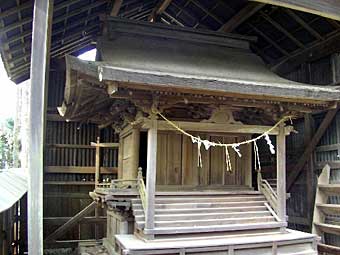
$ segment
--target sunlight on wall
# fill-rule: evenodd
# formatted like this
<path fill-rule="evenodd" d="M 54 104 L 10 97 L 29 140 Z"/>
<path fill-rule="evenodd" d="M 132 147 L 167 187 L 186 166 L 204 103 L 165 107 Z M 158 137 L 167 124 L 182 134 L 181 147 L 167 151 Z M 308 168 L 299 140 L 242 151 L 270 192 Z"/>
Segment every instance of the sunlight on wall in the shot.
<path fill-rule="evenodd" d="M 78 58 L 82 59 L 83 60 L 91 61 L 95 61 L 96 55 L 96 49 L 92 49 L 92 50 L 86 52 L 78 56 Z"/>

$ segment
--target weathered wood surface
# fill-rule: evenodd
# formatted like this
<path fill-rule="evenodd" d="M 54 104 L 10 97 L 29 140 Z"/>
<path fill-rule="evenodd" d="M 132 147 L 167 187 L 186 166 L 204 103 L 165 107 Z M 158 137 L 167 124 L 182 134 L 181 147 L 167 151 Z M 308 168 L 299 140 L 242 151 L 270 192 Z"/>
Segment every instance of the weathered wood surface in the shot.
<path fill-rule="evenodd" d="M 170 131 L 160 131 L 158 135 L 157 150 L 157 185 L 177 185 L 203 187 L 223 185 L 236 186 L 248 185 L 251 188 L 251 160 L 250 145 L 244 145 L 240 147 L 242 156 L 240 159 L 233 150 L 229 150 L 231 161 L 233 168 L 232 172 L 226 172 L 225 161 L 225 152 L 223 148 L 217 147 L 206 150 L 202 144 L 201 151 L 203 167 L 198 167 L 198 151 L 197 144 L 193 144 L 190 138 Z M 212 141 L 228 143 L 233 142 L 239 142 L 248 139 L 250 136 L 244 136 L 222 135 L 216 136 L 205 133 L 194 133 L 202 138 L 207 139 Z"/>
<path fill-rule="evenodd" d="M 148 16 L 148 21 L 152 22 L 156 22 L 155 21 L 158 15 L 162 14 L 167 8 L 170 4 L 171 4 L 172 0 L 160 0 L 156 5 L 152 11 L 149 17 Z"/>
<path fill-rule="evenodd" d="M 295 181 L 298 177 L 307 161 L 316 147 L 323 135 L 329 126 L 336 115 L 340 107 L 338 105 L 335 109 L 329 110 L 323 120 L 318 129 L 315 133 L 312 139 L 304 151 L 303 155 L 300 157 L 298 162 L 292 170 L 288 177 L 287 186 L 287 191 L 289 191 Z"/>
<path fill-rule="evenodd" d="M 45 135 L 45 128 L 46 100 L 49 66 L 49 58 L 51 34 L 51 29 L 53 10 L 53 0 L 36 0 L 34 4 L 32 43 L 31 66 L 30 74 L 31 80 L 29 122 L 29 144 L 28 167 L 29 171 L 28 192 L 28 214 L 27 218 L 28 230 L 28 254 L 42 255 L 43 253 L 43 164 L 44 141 Z"/>
<path fill-rule="evenodd" d="M 321 237 L 323 242 L 324 242 L 324 234 L 322 230 L 318 225 L 324 223 L 325 217 L 321 209 L 318 205 L 326 205 L 328 201 L 328 195 L 321 191 L 319 186 L 329 184 L 330 176 L 330 169 L 329 165 L 325 165 L 318 179 L 318 184 L 316 192 L 315 199 L 314 213 L 313 218 L 312 233 L 314 233 Z"/>
<path fill-rule="evenodd" d="M 328 18 L 340 21 L 340 2 L 336 0 L 251 0 L 254 1 L 259 2 L 267 4 L 275 5 L 300 11 L 310 13 Z"/>
<path fill-rule="evenodd" d="M 94 173 L 95 171 L 95 167 L 91 166 L 92 167 L 80 166 L 46 166 L 44 172 L 47 173 L 76 173 L 85 174 Z M 100 172 L 103 174 L 117 174 L 118 170 L 116 167 L 100 167 Z"/>
<path fill-rule="evenodd" d="M 174 121 L 172 122 L 185 131 L 203 132 L 216 133 L 223 133 L 246 134 L 262 134 L 268 131 L 272 126 L 253 125 L 237 124 L 226 124 L 212 123 L 200 122 L 178 121 Z M 175 131 L 177 130 L 167 122 L 162 120 L 158 120 L 158 131 Z M 146 119 L 143 119 L 142 124 L 142 128 L 147 129 L 150 127 L 150 120 Z M 285 127 L 285 134 L 288 135 L 292 130 L 292 126 Z M 276 128 L 269 133 L 269 134 L 273 135 L 277 135 L 280 129 Z"/>
<path fill-rule="evenodd" d="M 124 0 L 113 0 L 114 2 L 112 9 L 110 13 L 110 16 L 113 17 L 117 16 L 121 8 L 123 1 Z"/>
<path fill-rule="evenodd" d="M 340 247 L 333 246 L 319 243 L 318 246 L 318 252 L 321 253 L 332 254 L 336 254 L 334 255 L 340 254 Z"/>
<path fill-rule="evenodd" d="M 293 255 L 295 252 L 303 254 L 304 253 L 313 255 L 317 255 L 316 246 L 316 237 L 313 235 L 301 232 L 289 230 L 287 234 L 274 232 L 268 235 L 267 234 L 265 240 L 262 234 L 242 237 L 238 236 L 234 237 L 222 238 L 220 235 L 215 238 L 211 238 L 203 240 L 200 238 L 195 238 L 193 237 L 189 239 L 175 238 L 169 239 L 163 242 L 156 241 L 154 242 L 145 242 L 132 235 L 118 235 L 117 238 L 118 243 L 121 248 L 129 250 L 129 254 L 179 254 L 183 254 L 183 252 L 191 254 L 227 254 L 230 249 L 236 251 L 240 249 L 244 252 L 244 249 L 249 249 L 249 254 L 255 254 L 257 255 L 264 254 L 264 249 L 267 249 L 265 253 L 272 254 L 273 245 L 277 245 L 277 251 L 281 253 L 281 246 L 285 247 L 292 246 L 289 250 Z"/>
<path fill-rule="evenodd" d="M 97 206 L 96 202 L 93 202 L 85 208 L 76 215 L 70 219 L 63 225 L 56 230 L 51 234 L 43 241 L 47 242 L 50 242 L 55 240 L 62 235 L 81 220 L 87 215 L 94 210 Z"/>
<path fill-rule="evenodd" d="M 146 186 L 147 195 L 146 198 L 146 204 L 147 206 L 145 214 L 145 229 L 154 229 L 154 222 L 155 200 L 156 181 L 157 159 L 157 120 L 153 118 L 152 125 L 148 131 L 147 162 Z"/>
<path fill-rule="evenodd" d="M 137 172 L 139 165 L 140 132 L 140 129 L 133 129 L 129 128 L 125 132 L 123 131 L 120 135 L 119 155 L 118 166 L 119 171 L 120 179 L 137 179 Z"/>
<path fill-rule="evenodd" d="M 229 33 L 233 32 L 236 28 L 242 24 L 249 18 L 262 8 L 265 5 L 261 3 L 248 2 L 250 3 L 247 3 L 245 7 L 244 7 L 230 19 L 224 24 L 220 27 L 219 31 Z"/>
<path fill-rule="evenodd" d="M 279 218 L 280 218 L 282 222 L 286 222 L 286 215 L 287 217 L 286 210 L 286 138 L 284 128 L 284 123 L 282 123 L 279 127 L 280 130 L 278 135 L 277 136 L 277 214 Z"/>

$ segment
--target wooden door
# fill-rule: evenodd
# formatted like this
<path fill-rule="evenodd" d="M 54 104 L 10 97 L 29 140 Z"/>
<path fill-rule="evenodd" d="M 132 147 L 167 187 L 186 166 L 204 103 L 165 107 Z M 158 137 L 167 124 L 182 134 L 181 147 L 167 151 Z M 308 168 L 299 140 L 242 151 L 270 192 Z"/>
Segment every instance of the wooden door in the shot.
<path fill-rule="evenodd" d="M 236 155 L 235 151 L 231 149 L 229 151 L 233 171 L 229 172 L 226 171 L 225 152 L 223 148 L 219 147 L 214 147 L 206 150 L 202 144 L 201 153 L 203 166 L 198 168 L 198 151 L 197 144 L 193 144 L 190 138 L 173 132 L 159 132 L 158 136 L 157 165 L 157 185 L 174 185 L 197 186 L 211 186 L 234 185 L 251 185 L 251 181 L 249 175 L 251 176 L 251 147 L 247 145 L 241 146 L 242 157 L 240 158 Z M 198 135 L 203 139 L 224 143 L 231 143 L 246 140 L 249 136 L 212 135 L 199 133 L 194 135 Z"/>

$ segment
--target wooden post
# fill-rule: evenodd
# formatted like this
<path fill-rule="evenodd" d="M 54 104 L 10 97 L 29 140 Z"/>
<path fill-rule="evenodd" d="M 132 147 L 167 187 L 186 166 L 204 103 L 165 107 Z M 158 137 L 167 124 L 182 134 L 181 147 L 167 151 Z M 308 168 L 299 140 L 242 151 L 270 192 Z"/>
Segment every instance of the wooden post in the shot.
<path fill-rule="evenodd" d="M 154 221 L 155 199 L 155 193 L 156 177 L 157 155 L 157 121 L 154 116 L 151 122 L 151 125 L 148 131 L 147 157 L 147 161 L 146 184 L 146 201 L 145 224 L 145 229 L 154 229 Z"/>
<path fill-rule="evenodd" d="M 43 255 L 43 177 L 44 173 L 43 166 L 43 149 L 45 129 L 46 99 L 49 67 L 49 60 L 51 33 L 51 27 L 53 11 L 53 0 L 35 0 L 34 4 L 32 42 L 32 47 L 30 71 L 31 82 L 30 101 L 29 126 L 29 143 L 28 168 L 29 172 L 28 191 L 28 254 Z"/>
<path fill-rule="evenodd" d="M 285 132 L 284 123 L 282 123 L 279 127 L 279 133 L 277 136 L 277 194 L 278 198 L 277 209 L 277 214 L 281 221 L 286 222 L 286 147 Z"/>
<path fill-rule="evenodd" d="M 97 137 L 96 151 L 95 162 L 95 187 L 96 189 L 100 181 L 100 137 Z"/>

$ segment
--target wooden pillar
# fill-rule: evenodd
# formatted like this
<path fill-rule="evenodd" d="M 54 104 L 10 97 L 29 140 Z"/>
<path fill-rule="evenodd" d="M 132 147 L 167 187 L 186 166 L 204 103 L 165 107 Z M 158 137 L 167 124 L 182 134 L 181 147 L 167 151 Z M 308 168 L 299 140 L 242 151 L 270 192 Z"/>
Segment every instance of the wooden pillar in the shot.
<path fill-rule="evenodd" d="M 286 149 L 285 130 L 284 123 L 282 123 L 279 127 L 279 133 L 277 136 L 277 194 L 278 198 L 277 209 L 277 214 L 281 221 L 286 221 Z"/>
<path fill-rule="evenodd" d="M 96 189 L 100 181 L 100 137 L 97 137 L 96 151 L 95 158 L 95 187 Z"/>
<path fill-rule="evenodd" d="M 51 27 L 53 11 L 53 0 L 36 0 L 34 3 L 33 20 L 32 45 L 30 72 L 31 83 L 30 98 L 29 127 L 29 143 L 28 168 L 29 172 L 28 191 L 28 254 L 41 255 L 43 254 L 43 165 L 43 150 L 45 127 L 46 101 L 49 66 L 50 41 L 51 37 Z"/>
<path fill-rule="evenodd" d="M 148 131 L 147 157 L 147 161 L 146 184 L 146 201 L 145 224 L 145 229 L 154 229 L 154 221 L 155 199 L 155 193 L 156 177 L 157 155 L 157 121 L 154 117 L 151 122 L 151 126 Z"/>

